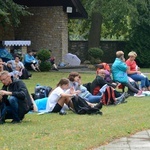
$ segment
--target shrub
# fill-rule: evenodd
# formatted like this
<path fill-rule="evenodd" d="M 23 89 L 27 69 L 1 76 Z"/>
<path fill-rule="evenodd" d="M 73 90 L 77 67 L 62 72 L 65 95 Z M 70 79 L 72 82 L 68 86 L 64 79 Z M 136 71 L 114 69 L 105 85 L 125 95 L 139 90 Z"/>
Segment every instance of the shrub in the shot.
<path fill-rule="evenodd" d="M 90 48 L 88 51 L 88 54 L 92 57 L 97 58 L 101 58 L 103 54 L 103 50 L 99 48 L 95 47 L 94 48 Z"/>
<path fill-rule="evenodd" d="M 41 50 L 37 52 L 37 55 L 38 59 L 42 62 L 40 62 L 40 66 L 39 67 L 41 71 L 49 71 L 51 68 L 51 63 L 49 59 L 50 59 L 50 51 L 45 49 L 46 50 Z"/>
<path fill-rule="evenodd" d="M 39 67 L 41 71 L 49 71 L 51 69 L 51 65 L 50 61 L 41 61 L 40 66 Z"/>
<path fill-rule="evenodd" d="M 100 60 L 103 55 L 103 50 L 97 47 L 92 47 L 94 48 L 90 48 L 88 51 L 88 55 L 90 56 L 90 60 L 92 64 L 97 63 L 102 61 Z"/>
<path fill-rule="evenodd" d="M 48 60 L 50 57 L 50 51 L 45 49 L 41 50 L 40 49 L 37 53 L 37 56 L 39 60 L 44 61 Z"/>

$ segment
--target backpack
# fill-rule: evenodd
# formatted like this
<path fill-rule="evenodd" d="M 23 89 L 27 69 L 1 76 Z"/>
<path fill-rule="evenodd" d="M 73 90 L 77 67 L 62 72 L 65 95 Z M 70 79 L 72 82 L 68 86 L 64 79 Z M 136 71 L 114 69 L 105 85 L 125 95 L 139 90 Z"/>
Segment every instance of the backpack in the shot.
<path fill-rule="evenodd" d="M 35 88 L 34 97 L 33 95 L 34 100 L 43 98 L 48 97 L 48 96 L 52 89 L 50 86 L 43 86 L 37 85 Z"/>
<path fill-rule="evenodd" d="M 84 99 L 79 96 L 75 96 L 72 98 L 72 102 L 74 107 L 73 112 L 77 113 L 78 114 L 98 114 L 102 115 L 102 111 L 101 113 L 98 108 L 96 108 L 89 106 L 85 99 Z"/>
<path fill-rule="evenodd" d="M 115 94 L 114 89 L 110 86 L 108 86 L 103 94 L 101 101 L 102 101 L 103 105 L 111 105 L 115 104 Z"/>

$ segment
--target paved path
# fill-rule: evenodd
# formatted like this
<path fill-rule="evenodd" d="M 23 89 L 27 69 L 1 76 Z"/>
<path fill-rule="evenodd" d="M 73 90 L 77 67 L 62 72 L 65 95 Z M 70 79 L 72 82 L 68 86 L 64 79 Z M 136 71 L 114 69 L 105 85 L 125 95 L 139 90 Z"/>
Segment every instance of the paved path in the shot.
<path fill-rule="evenodd" d="M 120 139 L 115 140 L 107 145 L 102 146 L 98 148 L 93 149 L 96 150 L 150 150 L 150 130 L 146 130 L 146 131 L 139 132 L 129 137 L 124 137 Z"/>

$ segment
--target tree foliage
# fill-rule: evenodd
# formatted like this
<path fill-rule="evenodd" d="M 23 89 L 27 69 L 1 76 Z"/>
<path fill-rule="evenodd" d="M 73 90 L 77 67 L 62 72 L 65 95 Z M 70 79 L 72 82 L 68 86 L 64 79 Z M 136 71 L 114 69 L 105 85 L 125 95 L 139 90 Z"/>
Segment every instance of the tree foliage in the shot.
<path fill-rule="evenodd" d="M 137 59 L 138 63 L 141 67 L 149 67 L 150 65 L 150 31 L 150 2 L 149 0 L 145 0 L 145 3 L 143 3 L 143 1 L 137 5 L 137 10 L 138 18 L 136 20 L 132 20 L 131 24 L 132 28 L 132 30 L 130 32 L 129 41 L 127 42 L 126 51 L 127 52 L 132 51 L 130 50 L 136 51 L 138 55 Z"/>
<path fill-rule="evenodd" d="M 92 3 L 91 0 L 81 0 L 81 1 L 85 8 L 88 13 L 88 19 L 84 20 L 71 20 L 69 26 L 69 32 L 71 27 L 72 29 L 72 32 L 71 30 L 70 35 L 71 39 L 73 34 L 80 38 L 81 37 L 87 40 L 88 38 L 89 31 L 91 27 L 92 13 L 97 11 L 101 13 L 102 17 L 102 26 L 99 28 L 102 28 L 101 35 L 100 37 L 110 39 L 114 39 L 112 38 L 119 39 L 124 39 L 128 38 L 130 30 L 132 30 L 133 29 L 135 25 L 140 23 L 139 18 L 139 13 L 137 9 L 139 7 L 143 7 L 141 8 L 147 9 L 147 2 L 150 0 L 118 0 L 92 0 Z M 74 27 L 73 29 L 72 27 L 73 25 Z"/>
<path fill-rule="evenodd" d="M 17 4 L 12 1 L 14 0 L 0 0 L 0 26 L 1 24 L 4 28 L 7 25 L 11 25 L 15 27 L 19 25 L 20 21 L 20 16 L 31 15 L 31 13 L 27 11 L 27 7 L 26 6 L 22 6 Z"/>

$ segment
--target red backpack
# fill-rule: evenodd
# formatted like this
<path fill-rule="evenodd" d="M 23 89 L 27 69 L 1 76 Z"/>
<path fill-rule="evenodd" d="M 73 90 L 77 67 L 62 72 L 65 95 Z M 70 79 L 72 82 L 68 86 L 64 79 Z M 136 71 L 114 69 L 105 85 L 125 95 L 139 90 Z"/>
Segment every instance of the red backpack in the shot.
<path fill-rule="evenodd" d="M 103 93 L 102 100 L 103 105 L 111 105 L 115 104 L 116 100 L 115 101 L 115 96 L 114 89 L 110 86 L 109 86 L 105 89 L 107 90 Z"/>

